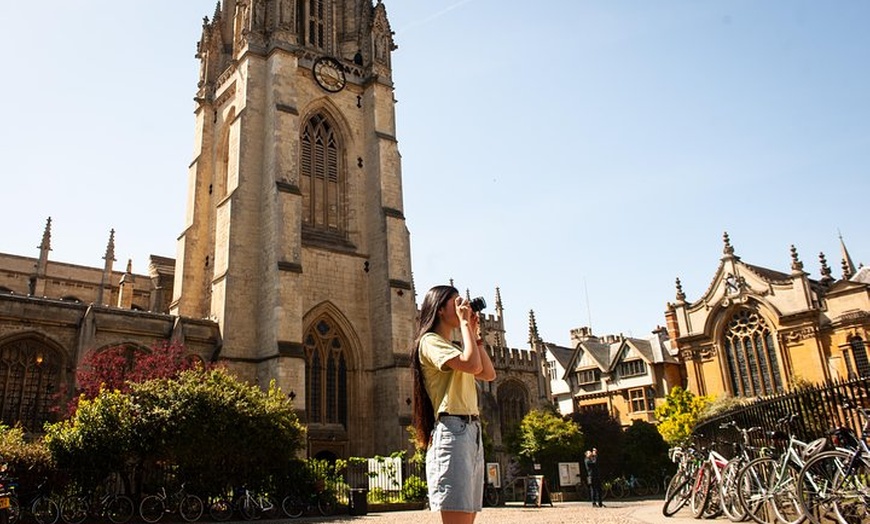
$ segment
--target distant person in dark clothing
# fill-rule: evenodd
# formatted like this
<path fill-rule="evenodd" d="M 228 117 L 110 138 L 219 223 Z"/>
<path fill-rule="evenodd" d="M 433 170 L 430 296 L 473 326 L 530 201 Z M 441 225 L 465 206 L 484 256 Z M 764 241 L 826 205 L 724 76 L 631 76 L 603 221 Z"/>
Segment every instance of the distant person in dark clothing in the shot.
<path fill-rule="evenodd" d="M 597 461 L 598 457 L 597 448 L 591 450 L 586 452 L 584 464 L 587 474 L 587 481 L 590 491 L 590 496 L 592 501 L 593 507 L 604 507 L 602 500 L 602 483 L 598 463 Z"/>

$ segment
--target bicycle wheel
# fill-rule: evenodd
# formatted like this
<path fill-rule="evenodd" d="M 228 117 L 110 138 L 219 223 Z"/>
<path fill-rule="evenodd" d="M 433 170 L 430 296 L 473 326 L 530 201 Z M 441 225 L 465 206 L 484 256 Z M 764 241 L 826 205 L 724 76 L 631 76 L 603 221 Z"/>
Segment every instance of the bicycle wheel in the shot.
<path fill-rule="evenodd" d="M 165 512 L 165 504 L 163 498 L 156 495 L 148 495 L 141 500 L 139 507 L 139 514 L 144 521 L 151 524 L 158 522 L 163 516 Z"/>
<path fill-rule="evenodd" d="M 654 496 L 658 495 L 661 490 L 662 484 L 660 484 L 661 480 L 653 478 L 646 481 L 649 496 Z"/>
<path fill-rule="evenodd" d="M 711 519 L 719 517 L 723 512 L 721 505 L 721 501 L 719 483 L 717 477 L 711 475 L 711 484 L 708 490 L 709 491 L 708 500 L 703 516 L 704 518 Z"/>
<path fill-rule="evenodd" d="M 805 515 L 800 505 L 799 498 L 797 495 L 797 482 L 800 475 L 800 469 L 791 463 L 787 463 L 785 469 L 777 480 L 776 484 L 772 490 L 771 497 L 771 508 L 778 521 L 782 524 L 799 524 L 803 523 L 805 519 Z"/>
<path fill-rule="evenodd" d="M 484 493 L 484 497 L 483 501 L 486 506 L 490 507 L 494 507 L 498 505 L 499 498 L 498 492 L 494 487 L 490 486 L 485 486 Z"/>
<path fill-rule="evenodd" d="M 301 517 L 307 507 L 300 497 L 293 495 L 287 495 L 282 501 L 282 510 L 285 515 L 290 518 L 297 518 Z"/>
<path fill-rule="evenodd" d="M 20 502 L 17 497 L 13 495 L 9 497 L 9 502 L 10 504 L 7 510 L 8 517 L 7 524 L 14 524 L 18 523 L 21 519 L 21 515 Z"/>
<path fill-rule="evenodd" d="M 256 500 L 256 505 L 257 505 L 262 517 L 266 519 L 273 519 L 278 516 L 279 508 L 275 501 L 269 495 L 259 495 Z"/>
<path fill-rule="evenodd" d="M 334 514 L 336 509 L 336 503 L 335 498 L 327 494 L 323 493 L 318 497 L 318 508 L 321 515 L 326 516 L 330 516 Z"/>
<path fill-rule="evenodd" d="M 846 468 L 838 472 L 835 481 L 838 497 L 834 504 L 835 514 L 842 523 L 853 524 L 870 522 L 870 511 L 867 506 L 870 502 L 870 465 L 866 456 L 862 455 L 856 462 L 852 468 Z"/>
<path fill-rule="evenodd" d="M 89 502 L 87 498 L 83 496 L 72 495 L 65 498 L 61 504 L 61 519 L 67 524 L 80 524 L 87 518 L 89 506 Z"/>
<path fill-rule="evenodd" d="M 254 499 L 250 494 L 248 494 L 239 496 L 236 500 L 235 506 L 244 519 L 251 520 L 258 518 L 259 514 L 259 510 Z"/>
<path fill-rule="evenodd" d="M 124 495 L 115 495 L 110 497 L 105 506 L 105 513 L 109 520 L 115 524 L 123 524 L 129 521 L 133 516 L 135 512 L 135 505 L 131 499 Z"/>
<path fill-rule="evenodd" d="M 31 506 L 31 513 L 38 524 L 55 524 L 59 518 L 60 514 L 60 510 L 58 505 L 51 497 L 44 495 L 39 495 L 33 502 Z"/>
<path fill-rule="evenodd" d="M 648 496 L 650 491 L 649 486 L 646 480 L 640 478 L 636 478 L 634 482 L 633 489 L 635 494 L 640 497 L 644 497 Z"/>
<path fill-rule="evenodd" d="M 233 510 L 232 506 L 228 500 L 224 498 L 214 498 L 209 505 L 209 514 L 213 521 L 222 522 L 229 520 L 232 516 Z"/>
<path fill-rule="evenodd" d="M 662 510 L 664 517 L 671 517 L 690 502 L 691 490 L 691 480 L 688 478 L 683 478 L 679 485 L 671 487 L 674 483 L 672 479 Z"/>
<path fill-rule="evenodd" d="M 821 453 L 812 458 L 801 471 L 797 488 L 798 498 L 802 509 L 808 520 L 815 524 L 826 524 L 830 522 L 841 524 L 849 524 L 867 522 L 868 517 L 866 504 L 870 503 L 870 491 L 868 491 L 868 465 L 864 459 L 858 459 L 854 468 L 850 470 L 849 466 L 854 454 L 836 450 Z"/>
<path fill-rule="evenodd" d="M 682 489 L 686 482 L 690 481 L 690 477 L 682 472 L 678 472 L 678 474 L 670 478 L 670 479 L 665 490 L 665 500 L 669 499 L 676 489 Z"/>
<path fill-rule="evenodd" d="M 691 512 L 695 518 L 702 518 L 709 502 L 710 490 L 712 483 L 712 478 L 713 474 L 709 462 L 705 462 L 698 471 L 696 478 L 693 484 L 690 502 Z"/>
<path fill-rule="evenodd" d="M 775 522 L 776 516 L 772 510 L 771 497 L 771 487 L 775 485 L 777 477 L 777 461 L 770 457 L 760 457 L 749 462 L 741 472 L 737 483 L 739 500 L 748 516 L 758 524 L 769 524 Z"/>
<path fill-rule="evenodd" d="M 737 489 L 737 479 L 741 469 L 745 465 L 745 460 L 740 458 L 730 460 L 723 469 L 722 474 L 722 481 L 720 484 L 720 502 L 722 510 L 728 519 L 732 522 L 743 522 L 749 518 L 739 500 Z"/>
<path fill-rule="evenodd" d="M 605 490 L 605 493 L 614 499 L 621 499 L 625 497 L 626 493 L 625 485 L 621 481 L 615 480 L 610 483 L 609 488 Z"/>
<path fill-rule="evenodd" d="M 179 503 L 178 511 L 181 517 L 188 522 L 193 522 L 199 519 L 202 515 L 204 511 L 204 505 L 202 501 L 198 496 L 191 494 L 185 494 Z"/>

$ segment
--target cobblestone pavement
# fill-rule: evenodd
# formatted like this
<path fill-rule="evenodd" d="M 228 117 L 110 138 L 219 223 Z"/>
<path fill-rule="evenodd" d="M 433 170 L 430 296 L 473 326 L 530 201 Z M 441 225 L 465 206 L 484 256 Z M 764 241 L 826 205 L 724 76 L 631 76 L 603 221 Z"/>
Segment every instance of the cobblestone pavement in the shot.
<path fill-rule="evenodd" d="M 672 518 L 665 518 L 661 512 L 662 500 L 646 500 L 644 501 L 621 501 L 608 503 L 605 508 L 591 508 L 588 502 L 566 502 L 538 508 L 512 504 L 502 507 L 484 509 L 475 520 L 475 524 L 566 524 L 570 523 L 597 524 L 680 524 L 697 523 L 685 509 Z M 439 514 L 424 510 L 417 511 L 373 512 L 365 516 L 341 516 L 272 521 L 279 524 L 302 523 L 361 524 L 440 524 Z"/>

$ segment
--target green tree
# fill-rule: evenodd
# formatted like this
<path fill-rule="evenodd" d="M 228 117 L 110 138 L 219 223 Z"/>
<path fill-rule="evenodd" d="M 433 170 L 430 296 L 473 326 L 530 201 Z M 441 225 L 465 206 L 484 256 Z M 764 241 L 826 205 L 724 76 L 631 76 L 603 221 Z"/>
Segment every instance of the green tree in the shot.
<path fill-rule="evenodd" d="M 50 453 L 42 440 L 30 441 L 26 439 L 24 430 L 19 426 L 13 428 L 0 424 L 0 462 L 5 462 L 13 476 L 17 478 L 22 485 L 32 485 L 41 480 L 43 476 L 51 476 L 53 469 L 53 464 Z"/>
<path fill-rule="evenodd" d="M 74 413 L 80 399 L 93 399 L 103 390 L 117 390 L 123 392 L 128 392 L 132 384 L 160 378 L 173 378 L 183 371 L 199 367 L 211 367 L 186 354 L 184 346 L 177 342 L 162 341 L 155 344 L 148 350 L 133 346 L 122 344 L 87 353 L 76 373 L 78 388 L 77 396 L 73 398 L 68 407 L 69 416 Z"/>
<path fill-rule="evenodd" d="M 592 410 L 584 412 L 572 414 L 572 420 L 579 425 L 585 441 L 585 449 L 590 450 L 595 447 L 599 452 L 598 459 L 599 470 L 603 479 L 615 478 L 627 472 L 624 454 L 624 433 L 620 421 L 610 415 L 606 410 Z M 582 468 L 584 468 L 584 458 L 581 454 L 578 458 Z M 585 468 L 581 473 L 585 476 Z"/>
<path fill-rule="evenodd" d="M 658 422 L 658 431 L 670 446 L 683 445 L 689 441 L 694 427 L 700 419 L 702 412 L 711 401 L 709 396 L 698 396 L 676 385 L 667 396 L 664 403 L 656 408 L 655 415 Z"/>
<path fill-rule="evenodd" d="M 211 493 L 232 484 L 246 484 L 254 489 L 271 476 L 282 476 L 303 442 L 304 432 L 287 397 L 273 383 L 267 391 L 243 383 L 222 369 L 194 369 L 180 372 L 175 378 L 164 378 L 131 385 L 129 393 L 103 390 L 92 400 L 82 400 L 74 417 L 47 427 L 46 442 L 59 467 L 69 469 L 78 481 L 89 488 L 111 473 L 128 469 L 145 470 L 170 467 L 196 489 Z"/>
<path fill-rule="evenodd" d="M 562 418 L 552 411 L 548 410 L 532 410 L 524 417 L 517 430 L 512 436 L 508 444 L 510 451 L 519 457 L 521 463 L 527 470 L 531 470 L 531 466 L 536 463 L 541 464 L 543 472 L 551 483 L 556 482 L 558 462 L 576 462 L 583 447 L 583 435 L 577 425 L 571 421 Z"/>
<path fill-rule="evenodd" d="M 632 425 L 626 428 L 624 442 L 625 462 L 630 471 L 626 472 L 641 478 L 660 479 L 663 471 L 669 468 L 670 462 L 668 458 L 668 446 L 654 425 L 644 421 L 635 420 Z"/>

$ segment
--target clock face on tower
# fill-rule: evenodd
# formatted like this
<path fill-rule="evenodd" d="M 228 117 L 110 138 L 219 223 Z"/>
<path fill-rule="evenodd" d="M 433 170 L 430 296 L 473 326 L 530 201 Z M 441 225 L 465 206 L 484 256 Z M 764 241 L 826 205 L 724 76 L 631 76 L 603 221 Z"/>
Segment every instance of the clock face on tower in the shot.
<path fill-rule="evenodd" d="M 343 67 L 338 61 L 330 57 L 321 57 L 314 62 L 313 69 L 313 74 L 316 81 L 320 87 L 329 92 L 337 92 L 342 90 L 346 84 L 346 79 Z"/>

